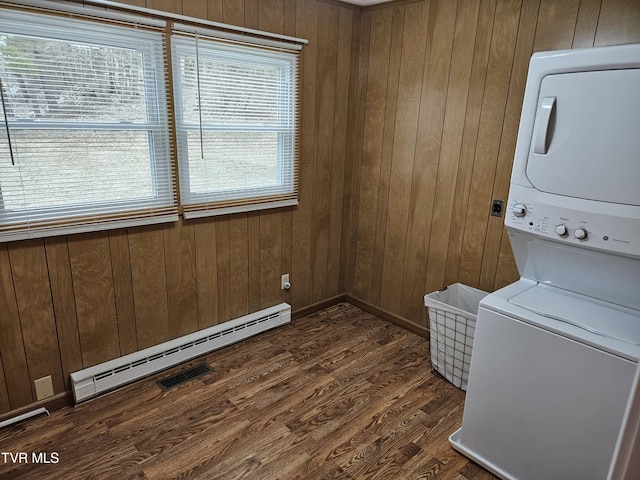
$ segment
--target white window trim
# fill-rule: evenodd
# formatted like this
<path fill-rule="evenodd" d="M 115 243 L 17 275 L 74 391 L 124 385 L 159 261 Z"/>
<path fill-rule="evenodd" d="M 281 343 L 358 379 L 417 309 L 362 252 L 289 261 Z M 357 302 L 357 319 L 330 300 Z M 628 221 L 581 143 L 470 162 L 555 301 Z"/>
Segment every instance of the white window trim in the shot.
<path fill-rule="evenodd" d="M 266 210 L 276 208 L 280 208 L 294 206 L 298 205 L 298 199 L 292 199 L 290 200 L 284 200 L 262 203 L 254 203 L 249 205 L 226 207 L 222 207 L 211 210 L 203 210 L 185 211 L 183 215 L 185 219 L 193 219 L 232 214 Z"/>
<path fill-rule="evenodd" d="M 32 229 L 28 227 L 20 230 L 4 232 L 0 237 L 0 242 L 8 242 L 31 239 L 78 234 L 82 233 L 106 231 L 116 229 L 162 224 L 162 223 L 175 222 L 179 220 L 179 214 L 177 214 L 149 217 L 143 219 L 113 220 L 106 223 L 93 223 L 73 226 L 55 227 L 40 227 Z"/>
<path fill-rule="evenodd" d="M 294 37 L 225 24 L 107 0 L 0 0 L 0 11 L 25 10 L 39 13 L 44 15 L 60 12 L 69 14 L 71 18 L 93 20 L 99 23 L 105 20 L 130 26 L 141 25 L 168 32 L 166 27 L 167 21 L 171 22 L 172 33 L 200 34 L 233 42 L 291 51 L 300 51 L 303 45 L 308 44 L 308 40 Z M 43 227 L 28 225 L 24 225 L 18 230 L 6 230 L 0 233 L 0 242 L 112 229 L 177 221 L 179 218 L 177 210 L 180 206 L 178 199 L 175 212 L 158 213 L 130 219 L 122 218 L 102 222 Z M 194 218 L 298 205 L 297 192 L 295 198 L 283 199 L 265 198 L 253 199 L 254 203 L 239 205 L 217 207 L 213 210 L 199 211 L 184 211 L 183 218 Z M 294 132 L 295 157 L 297 162 L 300 126 L 298 123 Z M 171 186 L 172 194 L 175 200 L 178 179 L 177 173 L 172 173 Z M 157 92 L 165 94 L 167 78 L 163 78 Z M 15 127 L 28 127 L 25 122 L 11 122 Z M 294 174 L 297 182 L 298 165 L 294 164 Z M 177 160 L 172 158 L 172 168 L 177 168 Z M 165 103 L 171 115 L 171 107 L 165 97 Z M 297 96 L 300 96 L 298 80 L 296 79 Z M 170 145 L 173 156 L 177 154 Z M 294 101 L 298 109 L 298 97 Z M 169 121 L 167 126 L 170 130 L 172 126 Z"/>
<path fill-rule="evenodd" d="M 298 135 L 299 131 L 298 106 L 298 97 L 299 93 L 297 49 L 290 49 L 288 55 L 283 55 L 281 51 L 258 49 L 253 46 L 230 44 L 211 37 L 200 37 L 201 28 L 196 36 L 172 35 L 174 98 L 176 105 L 176 131 L 178 147 L 181 204 L 185 218 L 195 218 L 289 206 L 298 204 Z M 204 121 L 188 122 L 181 115 L 183 109 L 181 92 L 180 61 L 183 56 L 195 56 L 203 58 L 223 56 L 227 50 L 239 52 L 246 48 L 246 57 L 255 57 L 256 63 L 277 66 L 287 73 L 287 77 L 282 79 L 278 90 L 281 94 L 281 98 L 288 100 L 283 107 L 286 111 L 284 116 L 289 122 L 283 126 L 218 124 Z M 201 133 L 209 131 L 235 131 L 278 132 L 288 137 L 278 141 L 278 168 L 286 161 L 285 173 L 278 172 L 279 180 L 277 185 L 251 187 L 201 193 L 191 192 L 189 155 L 197 152 L 189 152 L 186 137 L 189 132 L 197 132 Z M 282 144 L 290 145 L 286 152 L 282 152 Z"/>
<path fill-rule="evenodd" d="M 81 232 L 102 230 L 171 221 L 177 221 L 178 215 L 172 161 L 170 155 L 170 127 L 168 113 L 162 31 L 133 31 L 134 37 L 140 38 L 133 46 L 131 42 L 131 32 L 127 29 L 128 35 L 123 35 L 122 27 L 89 22 L 83 19 L 58 18 L 38 13 L 2 10 L 3 14 L 0 24 L 4 24 L 3 30 L 15 35 L 38 36 L 64 41 L 78 42 L 83 33 L 91 33 L 89 43 L 116 48 L 134 48 L 143 55 L 145 68 L 151 68 L 152 75 L 145 75 L 145 79 L 152 79 L 152 85 L 145 83 L 147 109 L 151 104 L 158 108 L 146 122 L 124 123 L 38 120 L 2 118 L 3 127 L 10 131 L 40 130 L 87 131 L 100 130 L 112 132 L 119 131 L 142 131 L 154 138 L 149 148 L 151 166 L 150 179 L 155 194 L 143 197 L 143 202 L 127 200 L 99 201 L 91 204 L 71 203 L 53 207 L 33 207 L 13 209 L 0 209 L 0 242 Z"/>

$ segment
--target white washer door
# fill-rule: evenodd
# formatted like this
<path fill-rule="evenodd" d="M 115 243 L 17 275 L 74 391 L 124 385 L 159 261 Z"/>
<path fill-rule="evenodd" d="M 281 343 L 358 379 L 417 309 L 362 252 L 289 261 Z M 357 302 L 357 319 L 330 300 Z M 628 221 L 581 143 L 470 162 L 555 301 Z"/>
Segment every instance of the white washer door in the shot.
<path fill-rule="evenodd" d="M 640 113 L 640 69 L 624 69 L 548 75 L 542 79 L 526 171 L 529 181 L 540 191 L 572 197 L 633 205 L 640 205 Z"/>

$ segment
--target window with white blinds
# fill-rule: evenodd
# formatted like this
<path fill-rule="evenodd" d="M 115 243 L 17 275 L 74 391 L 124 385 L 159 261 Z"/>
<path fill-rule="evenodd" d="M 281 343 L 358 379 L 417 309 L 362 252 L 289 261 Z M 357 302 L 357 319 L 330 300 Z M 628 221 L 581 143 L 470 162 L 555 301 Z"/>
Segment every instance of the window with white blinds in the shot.
<path fill-rule="evenodd" d="M 197 35 L 188 36 L 174 35 L 172 39 L 173 74 L 181 203 L 186 218 L 260 209 L 297 204 L 297 92 L 298 52 L 233 43 Z"/>
<path fill-rule="evenodd" d="M 4 10 L 0 19 L 0 71 L 2 110 L 0 123 L 0 241 L 177 220 L 177 205 L 171 159 L 166 87 L 164 72 L 163 32 L 63 17 Z"/>

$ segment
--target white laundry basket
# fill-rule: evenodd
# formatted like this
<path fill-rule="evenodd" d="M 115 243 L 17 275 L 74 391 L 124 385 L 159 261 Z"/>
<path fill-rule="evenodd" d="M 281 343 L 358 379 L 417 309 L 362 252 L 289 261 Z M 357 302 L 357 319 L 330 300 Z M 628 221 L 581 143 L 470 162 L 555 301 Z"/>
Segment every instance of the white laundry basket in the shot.
<path fill-rule="evenodd" d="M 489 293 L 461 284 L 457 283 L 438 291 L 428 294 L 424 298 L 425 306 L 428 307 L 430 323 L 430 353 L 432 367 L 453 385 L 466 391 L 479 302 Z"/>

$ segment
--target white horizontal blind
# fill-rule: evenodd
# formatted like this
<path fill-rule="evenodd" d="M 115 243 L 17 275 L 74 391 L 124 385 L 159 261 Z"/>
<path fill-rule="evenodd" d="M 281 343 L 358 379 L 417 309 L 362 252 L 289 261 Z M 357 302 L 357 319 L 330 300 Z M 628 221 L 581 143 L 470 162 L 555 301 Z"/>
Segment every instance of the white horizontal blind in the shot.
<path fill-rule="evenodd" d="M 174 35 L 172 39 L 174 92 L 176 115 L 181 202 L 185 218 L 297 204 L 297 109 L 298 57 L 297 52 L 238 44 L 203 37 Z"/>
<path fill-rule="evenodd" d="M 164 73 L 163 32 L 25 12 L 3 10 L 0 19 L 0 79 L 2 83 L 2 115 L 0 119 L 0 241 L 158 222 L 177 219 L 176 196 L 174 190 Z"/>

